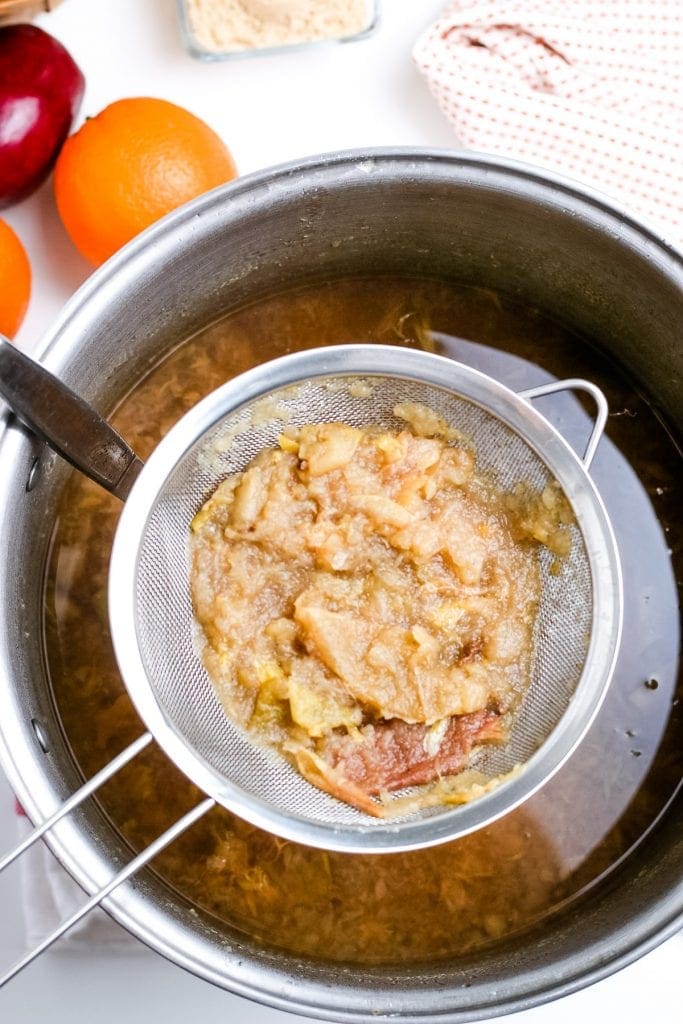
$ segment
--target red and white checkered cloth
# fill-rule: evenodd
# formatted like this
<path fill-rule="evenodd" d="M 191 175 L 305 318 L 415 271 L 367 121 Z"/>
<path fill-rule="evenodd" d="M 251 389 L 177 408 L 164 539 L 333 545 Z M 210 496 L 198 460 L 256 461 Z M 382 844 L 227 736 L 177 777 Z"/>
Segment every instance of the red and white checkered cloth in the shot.
<path fill-rule="evenodd" d="M 654 224 L 669 242 L 683 246 L 683 0 L 454 0 L 416 44 L 413 57 L 461 142 L 470 147 L 521 159 L 573 176 L 607 193 Z"/>

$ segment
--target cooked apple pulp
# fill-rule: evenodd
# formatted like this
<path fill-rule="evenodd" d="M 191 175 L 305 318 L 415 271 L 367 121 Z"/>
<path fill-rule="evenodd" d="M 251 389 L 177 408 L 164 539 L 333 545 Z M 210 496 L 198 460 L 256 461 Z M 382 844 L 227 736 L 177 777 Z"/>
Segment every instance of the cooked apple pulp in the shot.
<path fill-rule="evenodd" d="M 406 427 L 395 432 L 326 422 L 283 431 L 277 448 L 261 452 L 243 472 L 226 478 L 198 513 L 192 525 L 192 591 L 195 614 L 204 636 L 203 660 L 227 714 L 260 741 L 276 746 L 312 783 L 365 812 L 381 816 L 413 810 L 428 803 L 466 800 L 480 792 L 484 777 L 467 773 L 468 786 L 432 785 L 407 801 L 388 800 L 384 794 L 461 773 L 480 744 L 505 741 L 513 712 L 530 683 L 534 626 L 541 589 L 537 539 L 563 555 L 569 547 L 571 511 L 552 484 L 541 496 L 503 490 L 477 470 L 475 446 L 425 406 L 404 403 L 393 410 Z"/>

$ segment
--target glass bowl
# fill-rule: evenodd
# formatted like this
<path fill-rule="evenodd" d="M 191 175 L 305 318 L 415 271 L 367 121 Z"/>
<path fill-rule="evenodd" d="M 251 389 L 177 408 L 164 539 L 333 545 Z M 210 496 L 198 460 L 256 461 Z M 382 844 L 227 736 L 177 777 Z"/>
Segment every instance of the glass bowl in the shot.
<path fill-rule="evenodd" d="M 306 39 L 298 39 L 294 42 L 273 44 L 269 42 L 263 44 L 243 45 L 222 48 L 218 43 L 214 46 L 210 39 L 210 29 L 204 32 L 193 13 L 193 8 L 198 0 L 177 0 L 177 4 L 181 33 L 185 47 L 192 57 L 205 61 L 217 61 L 300 51 L 333 43 L 345 43 L 354 42 L 367 38 L 376 31 L 380 21 L 380 0 L 364 0 L 366 17 L 361 29 L 346 34 Z"/>

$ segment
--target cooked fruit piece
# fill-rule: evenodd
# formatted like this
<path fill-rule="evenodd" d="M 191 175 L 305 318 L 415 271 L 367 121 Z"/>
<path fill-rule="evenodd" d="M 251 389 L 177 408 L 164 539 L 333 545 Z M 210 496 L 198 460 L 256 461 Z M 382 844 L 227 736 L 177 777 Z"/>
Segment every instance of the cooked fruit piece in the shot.
<path fill-rule="evenodd" d="M 192 523 L 193 605 L 205 639 L 204 659 L 226 711 L 258 738 L 279 748 L 308 780 L 364 812 L 384 816 L 390 812 L 380 794 L 435 782 L 430 791 L 410 798 L 412 806 L 467 799 L 467 786 L 455 796 L 437 781 L 466 769 L 477 746 L 506 739 L 510 714 L 529 684 L 533 630 L 539 594 L 539 568 L 535 544 L 529 538 L 533 506 L 542 509 L 542 530 L 565 529 L 551 514 L 565 510 L 552 491 L 534 503 L 529 496 L 508 495 L 477 473 L 473 446 L 431 409 L 407 403 L 394 411 L 413 427 L 395 433 L 332 422 L 285 429 L 275 450 L 261 452 L 245 471 L 223 482 Z"/>

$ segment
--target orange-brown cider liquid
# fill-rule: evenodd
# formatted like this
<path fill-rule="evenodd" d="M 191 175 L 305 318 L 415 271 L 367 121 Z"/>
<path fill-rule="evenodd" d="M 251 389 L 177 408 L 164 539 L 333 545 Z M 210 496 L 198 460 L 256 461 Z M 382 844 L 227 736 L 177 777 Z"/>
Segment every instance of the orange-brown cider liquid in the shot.
<path fill-rule="evenodd" d="M 681 777 L 678 586 L 683 555 L 676 531 L 682 491 L 679 452 L 650 407 L 613 365 L 580 340 L 533 309 L 520 309 L 490 292 L 436 281 L 382 279 L 343 281 L 309 287 L 264 300 L 227 316 L 171 352 L 119 405 L 112 422 L 144 459 L 176 420 L 212 388 L 261 361 L 301 348 L 352 342 L 413 345 L 455 357 L 519 389 L 556 377 L 587 376 L 606 391 L 611 411 L 607 433 L 591 470 L 612 518 L 623 564 L 625 603 L 624 640 L 610 692 L 586 739 L 559 773 L 525 805 L 486 829 L 441 847 L 413 853 L 372 856 L 324 853 L 272 837 L 216 808 L 154 861 L 156 870 L 171 886 L 224 922 L 259 940 L 304 954 L 369 963 L 407 962 L 463 954 L 529 927 L 587 891 L 633 848 L 663 812 Z M 109 554 L 120 506 L 111 496 L 74 472 L 61 499 L 46 580 L 45 617 L 47 661 L 66 733 L 87 777 L 142 732 L 114 662 L 107 625 L 106 586 Z M 197 801 L 197 792 L 156 748 L 146 750 L 101 791 L 101 800 L 112 821 L 136 848 L 146 844 Z M 590 419 L 576 398 L 561 394 L 538 405 L 578 448 L 586 442 Z"/>

